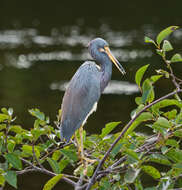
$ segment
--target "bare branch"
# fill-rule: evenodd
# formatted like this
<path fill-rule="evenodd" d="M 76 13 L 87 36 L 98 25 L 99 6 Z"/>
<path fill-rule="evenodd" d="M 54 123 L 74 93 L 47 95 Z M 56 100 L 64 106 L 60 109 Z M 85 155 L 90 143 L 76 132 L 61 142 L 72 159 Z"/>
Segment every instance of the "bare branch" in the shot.
<path fill-rule="evenodd" d="M 71 142 L 69 143 L 61 144 L 61 145 L 55 148 L 42 157 L 41 160 L 43 160 L 53 153 L 57 150 L 59 150 L 63 148 L 72 144 Z"/>
<path fill-rule="evenodd" d="M 21 159 L 22 161 L 32 167 L 35 171 L 40 171 L 38 172 L 44 173 L 53 177 L 57 175 L 56 174 L 44 168 L 43 169 L 38 167 L 34 165 L 30 162 L 22 158 Z M 68 183 L 75 187 L 76 185 L 76 183 L 72 180 L 66 177 L 62 177 L 61 180 L 63 180 Z"/>

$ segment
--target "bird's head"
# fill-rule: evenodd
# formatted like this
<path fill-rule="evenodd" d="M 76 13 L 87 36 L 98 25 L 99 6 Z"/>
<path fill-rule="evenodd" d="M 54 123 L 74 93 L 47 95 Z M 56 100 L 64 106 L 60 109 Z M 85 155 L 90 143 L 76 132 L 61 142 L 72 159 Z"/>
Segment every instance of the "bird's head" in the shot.
<path fill-rule="evenodd" d="M 119 62 L 114 56 L 111 52 L 109 48 L 109 45 L 104 39 L 100 38 L 95 38 L 95 39 L 89 42 L 88 47 L 90 55 L 97 61 L 98 61 L 98 63 L 103 61 L 104 60 L 108 60 L 108 59 L 113 63 L 114 63 L 119 70 L 122 74 L 125 74 L 125 70 L 124 69 Z"/>

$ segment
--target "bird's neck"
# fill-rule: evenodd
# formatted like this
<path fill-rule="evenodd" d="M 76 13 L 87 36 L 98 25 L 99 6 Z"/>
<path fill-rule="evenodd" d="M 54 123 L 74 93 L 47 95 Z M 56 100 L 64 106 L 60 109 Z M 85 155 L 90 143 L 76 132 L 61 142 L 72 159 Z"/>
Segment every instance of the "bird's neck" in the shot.
<path fill-rule="evenodd" d="M 102 71 L 101 80 L 101 92 L 103 92 L 105 88 L 108 84 L 109 80 L 110 81 L 112 73 L 112 65 L 111 61 L 108 61 L 102 64 L 101 65 L 101 73 Z"/>

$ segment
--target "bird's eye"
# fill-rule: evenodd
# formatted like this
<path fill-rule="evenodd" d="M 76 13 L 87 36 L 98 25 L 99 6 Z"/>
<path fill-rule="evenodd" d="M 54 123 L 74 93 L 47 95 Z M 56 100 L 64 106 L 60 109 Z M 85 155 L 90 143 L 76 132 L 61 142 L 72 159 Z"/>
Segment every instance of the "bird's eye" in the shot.
<path fill-rule="evenodd" d="M 99 48 L 100 53 L 101 52 L 105 52 L 105 49 L 103 48 Z"/>

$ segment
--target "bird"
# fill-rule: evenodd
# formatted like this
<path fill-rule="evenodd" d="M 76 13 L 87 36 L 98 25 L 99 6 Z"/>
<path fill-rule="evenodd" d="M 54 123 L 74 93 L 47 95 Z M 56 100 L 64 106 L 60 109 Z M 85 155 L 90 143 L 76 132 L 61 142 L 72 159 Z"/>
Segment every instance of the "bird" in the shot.
<path fill-rule="evenodd" d="M 74 135 L 75 131 L 85 124 L 89 116 L 95 111 L 96 111 L 97 105 L 102 93 L 108 84 L 111 79 L 112 71 L 112 64 L 113 62 L 122 74 L 126 74 L 124 69 L 119 62 L 110 51 L 109 45 L 104 39 L 100 38 L 95 38 L 89 42 L 88 47 L 89 54 L 90 54 L 94 61 L 85 61 L 78 69 L 70 81 L 68 86 L 63 97 L 61 108 L 61 118 L 59 126 L 61 135 L 61 139 L 66 140 L 64 141 L 69 142 L 72 136 Z"/>

